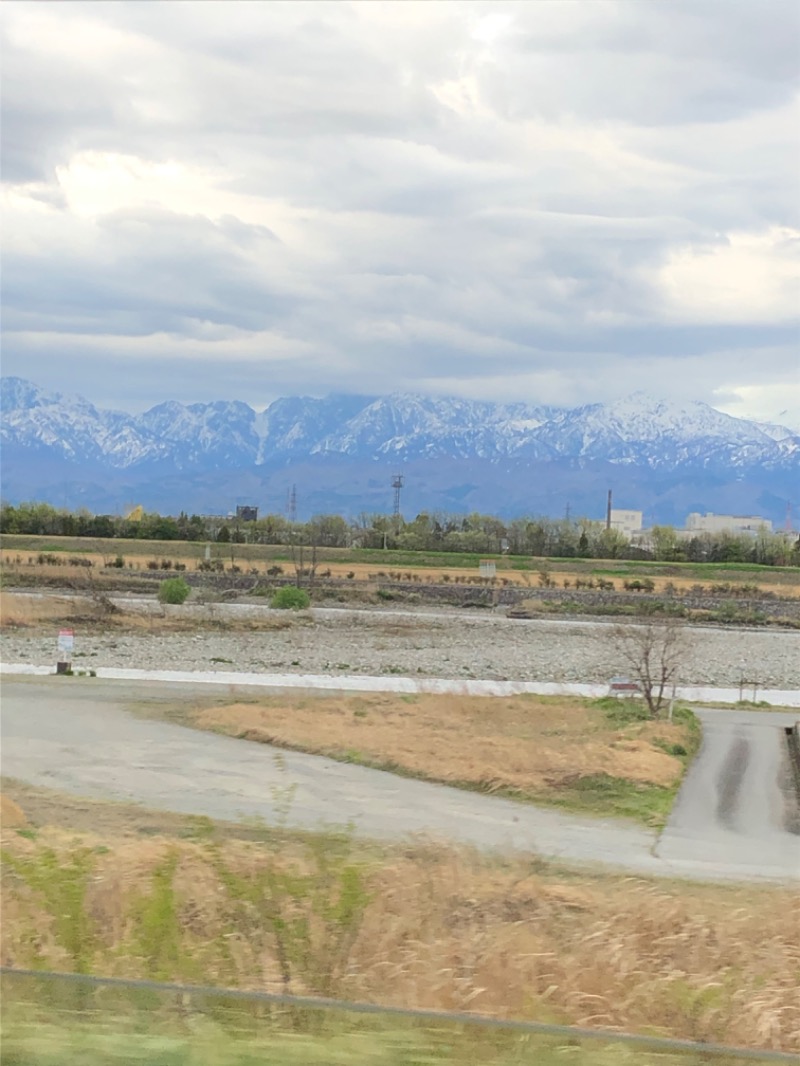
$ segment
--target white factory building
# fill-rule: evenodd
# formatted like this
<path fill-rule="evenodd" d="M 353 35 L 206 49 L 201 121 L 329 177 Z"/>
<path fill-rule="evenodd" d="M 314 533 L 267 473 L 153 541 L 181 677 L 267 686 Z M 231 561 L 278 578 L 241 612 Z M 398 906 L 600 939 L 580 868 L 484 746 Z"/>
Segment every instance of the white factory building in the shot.
<path fill-rule="evenodd" d="M 759 516 L 745 516 L 716 514 L 708 512 L 704 515 L 694 512 L 687 517 L 685 530 L 693 534 L 708 533 L 712 534 L 727 533 L 736 535 L 741 534 L 748 534 L 753 535 L 766 532 L 772 532 L 772 521 Z"/>

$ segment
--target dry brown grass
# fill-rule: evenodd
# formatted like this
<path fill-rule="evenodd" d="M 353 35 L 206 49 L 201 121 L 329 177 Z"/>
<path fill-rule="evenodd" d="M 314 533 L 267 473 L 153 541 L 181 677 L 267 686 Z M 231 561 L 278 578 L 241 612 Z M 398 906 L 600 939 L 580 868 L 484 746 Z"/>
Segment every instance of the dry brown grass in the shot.
<path fill-rule="evenodd" d="M 79 598 L 64 596 L 35 596 L 4 592 L 0 592 L 0 625 L 9 628 L 35 628 L 80 619 L 90 614 L 92 610 L 91 601 L 87 598 Z"/>
<path fill-rule="evenodd" d="M 332 578 L 345 579 L 353 573 L 353 583 L 375 586 L 379 572 L 408 575 L 411 581 L 424 583 L 476 579 L 480 574 L 475 566 L 457 567 L 403 566 L 370 562 L 341 562 L 325 560 L 318 564 L 318 573 L 329 570 Z M 87 573 L 79 567 L 69 567 L 70 552 L 64 552 L 62 565 L 40 564 L 34 561 L 37 553 L 4 548 L 0 552 L 0 566 L 10 568 L 21 575 L 78 581 Z M 755 575 L 750 572 L 740 576 L 734 572 L 725 581 L 754 583 L 762 590 L 790 597 L 800 597 L 800 581 L 787 580 L 783 572 L 770 574 L 768 570 Z M 168 559 L 171 563 L 181 563 L 190 571 L 195 571 L 202 557 L 201 549 L 187 551 L 186 546 L 178 542 L 173 550 L 154 550 L 152 555 L 136 552 L 127 556 L 128 562 L 146 572 L 148 560 Z M 125 542 L 120 542 L 113 552 L 80 552 L 80 558 L 91 561 L 93 578 L 103 583 L 118 581 L 122 571 L 103 566 L 118 551 L 125 557 Z M 655 593 L 662 594 L 667 584 L 684 593 L 697 583 L 711 587 L 725 582 L 720 579 L 678 575 L 652 575 Z M 512 559 L 498 561 L 497 580 L 511 585 L 534 588 L 540 586 L 537 570 L 511 570 Z M 556 587 L 562 588 L 566 579 L 573 588 L 576 577 L 591 578 L 591 567 L 579 574 L 573 569 L 560 570 L 547 564 L 547 574 Z M 255 570 L 263 578 L 275 560 L 258 560 L 235 555 L 235 562 L 245 571 Z M 623 590 L 624 573 L 617 577 L 604 573 L 605 578 L 613 581 L 618 592 Z M 284 578 L 291 579 L 294 572 L 293 565 L 283 560 Z M 231 565 L 230 558 L 222 558 L 226 571 Z M 604 566 L 603 560 L 596 560 L 598 568 Z"/>
<path fill-rule="evenodd" d="M 9 796 L 4 793 L 0 793 L 0 826 L 4 831 L 25 826 L 27 822 L 25 814 L 21 807 Z"/>
<path fill-rule="evenodd" d="M 420 846 L 360 854 L 366 865 L 371 902 L 334 994 L 395 1006 L 472 1010 L 504 1017 L 523 1017 L 658 1032 L 680 1037 L 800 1051 L 800 999 L 796 993 L 800 961 L 800 911 L 796 895 L 788 889 L 661 883 L 631 877 L 595 876 L 515 859 L 501 863 L 453 849 Z M 49 847 L 66 867 L 69 853 L 81 846 L 96 850 L 86 903 L 97 938 L 90 961 L 93 972 L 140 977 L 148 970 L 134 946 L 137 909 L 152 887 L 154 870 L 171 851 L 178 856 L 174 881 L 182 958 L 163 977 L 184 978 L 188 961 L 197 966 L 204 982 L 280 990 L 277 961 L 255 928 L 245 928 L 210 859 L 209 844 L 166 837 L 93 836 L 45 827 L 34 840 L 4 831 L 5 845 L 14 855 L 31 857 Z M 3 964 L 61 969 L 70 967 L 39 895 L 5 874 L 1 949 Z M 231 840 L 222 849 L 226 865 L 240 874 L 268 861 L 302 867 L 306 854 L 301 838 L 279 846 Z M 304 992 L 303 982 L 295 981 L 291 990 Z"/>
<path fill-rule="evenodd" d="M 1 592 L 0 597 L 0 627 L 12 629 L 52 629 L 60 625 L 81 625 L 90 631 L 99 628 L 135 633 L 142 632 L 160 633 L 201 631 L 206 628 L 218 626 L 230 631 L 278 631 L 312 623 L 311 616 L 302 612 L 266 613 L 251 617 L 219 617 L 215 603 L 193 605 L 184 610 L 162 609 L 138 611 L 132 607 L 125 609 L 115 608 L 102 596 L 33 595 L 21 593 Z"/>
<path fill-rule="evenodd" d="M 636 722 L 617 729 L 609 724 L 602 711 L 585 701 L 522 696 L 503 698 L 433 695 L 406 696 L 380 694 L 317 698 L 287 696 L 201 709 L 189 714 L 193 725 L 235 736 L 336 757 L 393 766 L 417 776 L 448 783 L 468 784 L 486 791 L 511 791 L 533 796 L 581 777 L 603 773 L 635 782 L 672 786 L 681 775 L 682 762 L 653 743 L 686 743 L 685 726 L 663 722 Z"/>

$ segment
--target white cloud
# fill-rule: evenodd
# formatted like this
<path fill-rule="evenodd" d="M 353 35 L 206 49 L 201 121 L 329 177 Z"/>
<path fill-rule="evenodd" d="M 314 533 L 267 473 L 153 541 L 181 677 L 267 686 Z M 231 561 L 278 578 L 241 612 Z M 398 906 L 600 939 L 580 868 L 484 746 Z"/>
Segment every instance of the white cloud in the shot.
<path fill-rule="evenodd" d="M 699 6 L 686 0 L 585 3 L 430 2 L 141 4 L 137 3 L 7 5 L 4 14 L 3 149 L 5 200 L 4 371 L 36 377 L 37 364 L 59 373 L 55 352 L 70 350 L 70 381 L 52 384 L 93 394 L 101 349 L 157 401 L 167 381 L 185 389 L 187 352 L 197 351 L 196 395 L 212 396 L 233 380 L 262 391 L 261 368 L 284 391 L 387 391 L 420 383 L 469 396 L 583 403 L 636 387 L 764 409 L 797 381 L 798 87 L 794 4 Z"/>
<path fill-rule="evenodd" d="M 800 302 L 800 232 L 784 228 L 774 228 L 765 233 L 730 233 L 724 240 L 706 247 L 674 249 L 660 272 L 660 282 L 668 310 L 689 321 L 761 322 L 790 321 L 795 318 Z"/>

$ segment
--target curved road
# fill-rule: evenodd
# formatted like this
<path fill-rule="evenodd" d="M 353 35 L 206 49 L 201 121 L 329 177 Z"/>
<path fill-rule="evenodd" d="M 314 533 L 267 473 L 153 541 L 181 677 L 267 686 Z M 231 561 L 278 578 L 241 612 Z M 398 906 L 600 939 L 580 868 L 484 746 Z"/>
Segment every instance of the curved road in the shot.
<path fill-rule="evenodd" d="M 352 823 L 359 834 L 386 839 L 418 834 L 490 848 L 527 851 L 571 861 L 603 863 L 641 873 L 708 879 L 783 879 L 800 877 L 800 836 L 790 833 L 794 810 L 791 797 L 781 788 L 789 779 L 783 727 L 793 721 L 794 714 L 702 711 L 705 740 L 661 840 L 644 828 L 608 820 L 581 817 L 404 778 L 319 757 L 276 750 L 159 721 L 134 717 L 126 708 L 133 701 L 171 701 L 209 689 L 188 684 L 28 677 L 4 678 L 2 689 L 2 773 L 28 783 L 94 798 L 138 802 L 148 807 L 235 821 L 248 816 L 278 821 L 291 793 L 286 824 L 307 828 Z"/>

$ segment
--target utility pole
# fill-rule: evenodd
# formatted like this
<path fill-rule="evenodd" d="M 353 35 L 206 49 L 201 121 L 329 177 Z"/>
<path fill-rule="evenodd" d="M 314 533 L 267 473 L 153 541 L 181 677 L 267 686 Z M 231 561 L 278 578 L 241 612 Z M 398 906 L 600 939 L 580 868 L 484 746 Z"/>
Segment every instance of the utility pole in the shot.
<path fill-rule="evenodd" d="M 611 530 L 612 497 L 612 491 L 610 488 L 608 491 L 607 502 L 606 525 L 606 530 Z"/>

